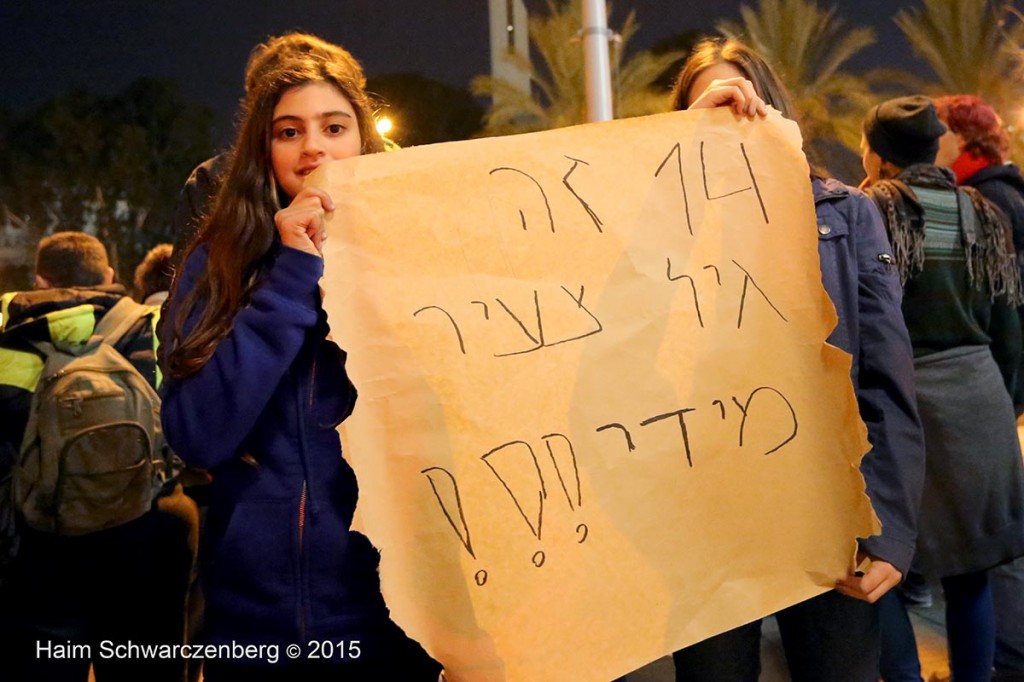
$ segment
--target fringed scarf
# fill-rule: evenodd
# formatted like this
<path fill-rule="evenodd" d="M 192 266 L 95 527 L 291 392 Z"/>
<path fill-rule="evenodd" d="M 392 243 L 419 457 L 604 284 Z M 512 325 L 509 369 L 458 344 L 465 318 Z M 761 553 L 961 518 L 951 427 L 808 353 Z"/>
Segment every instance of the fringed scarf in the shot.
<path fill-rule="evenodd" d="M 957 192 L 960 209 L 960 223 L 969 280 L 976 290 L 987 291 L 990 301 L 1005 295 L 1012 306 L 1024 304 L 1019 272 L 1015 259 L 1009 229 L 996 209 L 974 187 L 956 187 L 951 171 L 932 165 L 920 164 L 907 167 L 895 179 L 878 181 L 867 190 L 880 208 L 887 224 L 894 257 L 902 285 L 924 268 L 924 210 L 910 185 Z"/>

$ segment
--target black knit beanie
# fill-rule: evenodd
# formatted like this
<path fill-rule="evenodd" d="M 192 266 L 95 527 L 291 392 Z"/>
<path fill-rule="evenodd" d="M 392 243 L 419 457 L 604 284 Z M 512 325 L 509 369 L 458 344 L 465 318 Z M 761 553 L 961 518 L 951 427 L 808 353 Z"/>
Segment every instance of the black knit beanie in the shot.
<path fill-rule="evenodd" d="M 916 95 L 888 100 L 872 108 L 868 113 L 864 123 L 864 134 L 870 148 L 884 160 L 902 168 L 918 163 L 934 163 L 939 144 L 939 138 L 948 130 L 940 120 L 933 103 L 926 96 Z"/>

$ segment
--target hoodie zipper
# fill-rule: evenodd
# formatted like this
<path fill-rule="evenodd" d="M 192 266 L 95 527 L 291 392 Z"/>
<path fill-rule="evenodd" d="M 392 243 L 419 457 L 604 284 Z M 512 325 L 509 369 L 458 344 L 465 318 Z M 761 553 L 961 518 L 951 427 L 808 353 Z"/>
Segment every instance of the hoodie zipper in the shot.
<path fill-rule="evenodd" d="M 313 389 L 316 373 L 316 358 L 314 354 L 310 375 L 310 381 L 308 389 L 308 401 L 303 394 L 302 382 L 297 382 L 297 424 L 299 432 L 300 458 L 303 470 L 303 478 L 299 504 L 298 524 L 299 610 L 299 629 L 302 642 L 306 639 L 308 593 L 306 581 L 306 555 L 304 539 L 307 516 L 307 509 L 312 509 L 313 518 L 317 516 L 316 504 L 311 495 L 309 488 L 310 472 L 309 468 L 305 409 L 313 410 Z"/>

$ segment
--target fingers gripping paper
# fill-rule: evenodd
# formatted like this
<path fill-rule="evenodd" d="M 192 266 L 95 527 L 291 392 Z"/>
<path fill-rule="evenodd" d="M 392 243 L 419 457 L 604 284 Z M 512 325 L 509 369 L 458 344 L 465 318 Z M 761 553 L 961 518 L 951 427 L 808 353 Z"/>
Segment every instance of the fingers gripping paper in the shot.
<path fill-rule="evenodd" d="M 331 163 L 310 179 L 337 202 L 326 248 L 325 304 L 335 340 L 348 351 L 348 370 L 359 391 L 357 407 L 342 429 L 346 452 L 359 475 L 361 524 L 381 553 L 382 586 L 394 619 L 444 665 L 454 680 L 609 680 L 669 652 L 827 590 L 851 565 L 856 539 L 878 530 L 857 466 L 868 445 L 849 380 L 850 356 L 824 343 L 837 318 L 821 283 L 814 209 L 797 127 L 773 112 L 768 121 L 738 122 L 725 110 L 668 114 L 512 137 L 433 146 Z"/>

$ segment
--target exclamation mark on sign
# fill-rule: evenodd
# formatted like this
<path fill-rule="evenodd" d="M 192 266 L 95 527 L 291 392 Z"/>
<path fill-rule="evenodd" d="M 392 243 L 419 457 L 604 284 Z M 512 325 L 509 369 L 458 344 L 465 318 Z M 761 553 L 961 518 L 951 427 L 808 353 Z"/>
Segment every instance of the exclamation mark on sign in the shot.
<path fill-rule="evenodd" d="M 512 441 L 490 451 L 482 456 L 481 460 L 488 466 L 505 488 L 523 519 L 533 534 L 538 540 L 542 539 L 544 501 L 547 496 L 546 488 L 537 458 L 531 446 L 523 441 Z M 545 558 L 543 550 L 538 550 L 533 556 L 532 561 L 535 566 L 539 567 L 543 565 Z"/>
<path fill-rule="evenodd" d="M 570 509 L 575 512 L 582 506 L 582 495 L 577 458 L 570 439 L 562 433 L 553 433 L 542 436 L 544 441 L 564 494 Z M 580 544 L 586 541 L 588 530 L 586 524 L 580 523 L 575 530 Z"/>
<path fill-rule="evenodd" d="M 454 476 L 443 467 L 431 467 L 421 471 L 426 476 L 443 514 L 466 550 L 472 557 L 476 559 L 468 526 L 465 517 L 457 482 Z M 476 583 L 481 586 L 487 582 L 487 570 L 481 569 L 476 573 L 475 578 Z"/>

